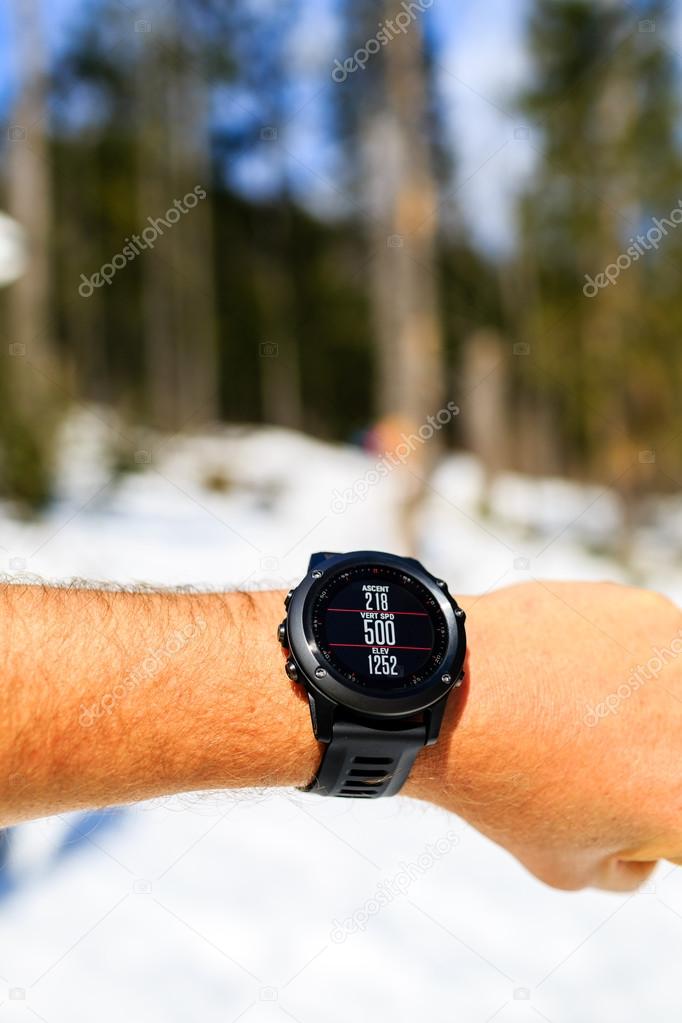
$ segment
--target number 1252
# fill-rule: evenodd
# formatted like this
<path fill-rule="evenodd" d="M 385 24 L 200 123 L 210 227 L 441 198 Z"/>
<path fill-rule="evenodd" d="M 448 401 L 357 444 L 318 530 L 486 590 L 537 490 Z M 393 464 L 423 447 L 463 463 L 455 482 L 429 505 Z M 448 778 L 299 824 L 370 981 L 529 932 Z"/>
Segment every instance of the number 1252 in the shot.
<path fill-rule="evenodd" d="M 399 675 L 396 655 L 372 653 L 368 655 L 369 665 L 369 673 L 375 675 Z"/>

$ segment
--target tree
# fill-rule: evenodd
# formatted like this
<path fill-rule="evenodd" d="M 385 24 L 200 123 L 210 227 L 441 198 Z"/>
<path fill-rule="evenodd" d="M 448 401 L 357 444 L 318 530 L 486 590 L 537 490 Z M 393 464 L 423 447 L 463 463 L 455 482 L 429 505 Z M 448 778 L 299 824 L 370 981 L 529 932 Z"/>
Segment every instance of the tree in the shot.
<path fill-rule="evenodd" d="M 349 131 L 348 150 L 357 157 L 360 171 L 356 183 L 360 203 L 367 212 L 365 231 L 367 255 L 362 265 L 367 284 L 374 345 L 376 408 L 381 423 L 375 432 L 381 446 L 394 448 L 438 411 L 444 401 L 445 358 L 438 284 L 438 191 L 434 168 L 434 140 L 430 130 L 430 86 L 420 14 L 413 17 L 403 32 L 395 30 L 395 17 L 406 18 L 406 8 L 395 0 L 384 0 L 378 8 L 384 19 L 376 25 L 377 5 L 356 0 L 346 10 L 350 30 L 345 43 L 350 54 L 359 48 L 370 55 L 365 67 L 352 67 L 346 78 L 336 86 L 346 97 L 338 102 Z M 436 432 L 427 444 L 417 443 L 402 473 L 404 486 L 402 521 L 405 547 L 415 548 L 418 511 L 428 491 L 429 477 L 437 458 L 440 437 Z M 375 42 L 374 54 L 370 54 L 370 41 Z"/>
<path fill-rule="evenodd" d="M 666 13 L 664 0 L 648 0 L 636 10 L 581 0 L 534 0 L 529 21 L 529 42 L 534 68 L 534 81 L 521 99 L 521 110 L 534 122 L 540 154 L 533 184 L 520 204 L 520 254 L 516 295 L 510 306 L 516 334 L 530 348 L 529 358 L 516 360 L 517 398 L 534 402 L 543 420 L 549 416 L 560 443 L 560 469 L 608 481 L 621 492 L 628 516 L 638 491 L 651 483 L 649 464 L 638 459 L 639 452 L 671 429 L 672 399 L 669 355 L 674 350 L 677 314 L 666 321 L 656 314 L 657 302 L 670 287 L 665 252 L 634 260 L 615 283 L 589 296 L 584 292 L 587 274 L 596 275 L 617 259 L 652 216 L 669 211 L 676 202 L 681 166 L 676 134 L 677 107 L 673 61 L 664 43 Z"/>
<path fill-rule="evenodd" d="M 143 264 L 143 315 L 150 419 L 156 426 L 178 430 L 188 424 L 194 426 L 218 419 L 218 388 L 211 210 L 210 129 L 205 71 L 197 55 L 194 21 L 184 0 L 172 0 L 154 22 L 143 22 L 137 35 L 135 107 L 138 136 L 138 221 L 146 227 L 155 220 L 162 233 L 153 251 L 146 252 Z M 186 208 L 184 196 L 196 196 L 202 200 Z"/>
<path fill-rule="evenodd" d="M 51 451 L 56 411 L 55 384 L 58 388 L 52 340 L 49 249 L 51 218 L 51 188 L 50 149 L 47 135 L 46 62 L 39 0 L 16 0 L 13 6 L 16 47 L 21 75 L 18 95 L 8 132 L 7 209 L 25 231 L 28 247 L 28 258 L 24 273 L 9 287 L 7 309 L 9 365 L 5 375 L 1 417 L 5 442 L 2 458 L 2 474 L 5 491 L 30 505 L 41 505 L 49 495 Z"/>

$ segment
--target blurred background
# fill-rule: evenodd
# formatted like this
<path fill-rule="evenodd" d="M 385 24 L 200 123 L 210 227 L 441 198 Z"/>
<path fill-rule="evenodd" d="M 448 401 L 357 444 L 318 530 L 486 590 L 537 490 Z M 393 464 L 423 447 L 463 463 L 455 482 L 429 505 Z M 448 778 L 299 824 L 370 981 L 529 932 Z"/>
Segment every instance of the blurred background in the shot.
<path fill-rule="evenodd" d="M 682 4 L 668 0 L 403 0 L 148 0 L 5 0 L 0 6 L 0 567 L 6 581 L 86 579 L 104 584 L 287 587 L 301 576 L 311 551 L 374 548 L 417 554 L 458 592 L 478 593 L 528 578 L 609 578 L 656 587 L 682 602 L 682 229 Z M 0 846 L 0 1013 L 8 1020 L 174 1019 L 271 1020 L 414 1019 L 639 1021 L 643 1010 L 663 1017 L 674 997 L 670 950 L 682 942 L 682 884 L 669 865 L 637 896 L 551 893 L 460 821 L 402 798 L 368 808 L 291 793 L 200 794 L 95 814 L 51 818 L 4 833 Z M 376 913 L 367 903 L 453 828 L 458 840 Z M 364 908 L 369 922 L 342 941 L 338 924 Z"/>

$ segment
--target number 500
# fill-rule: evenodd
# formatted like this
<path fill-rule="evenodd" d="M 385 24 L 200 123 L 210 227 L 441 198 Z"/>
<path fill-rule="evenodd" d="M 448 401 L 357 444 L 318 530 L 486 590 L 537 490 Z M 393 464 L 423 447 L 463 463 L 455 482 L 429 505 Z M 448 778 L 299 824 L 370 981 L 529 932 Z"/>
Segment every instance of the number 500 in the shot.
<path fill-rule="evenodd" d="M 395 645 L 395 628 L 393 620 L 364 620 L 364 624 L 365 642 L 369 645 L 384 645 L 388 646 Z"/>

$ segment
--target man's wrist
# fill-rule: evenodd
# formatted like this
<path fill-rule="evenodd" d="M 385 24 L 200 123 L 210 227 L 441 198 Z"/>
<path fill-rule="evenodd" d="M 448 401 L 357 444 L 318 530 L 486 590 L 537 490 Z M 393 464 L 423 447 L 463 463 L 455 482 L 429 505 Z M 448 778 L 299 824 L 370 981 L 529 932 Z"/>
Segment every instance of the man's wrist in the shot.
<path fill-rule="evenodd" d="M 489 774 L 491 752 L 494 744 L 495 718 L 492 696 L 504 658 L 496 643 L 492 603 L 485 597 L 456 596 L 456 600 L 467 612 L 467 654 L 464 669 L 465 673 L 461 700 L 448 700 L 438 742 L 420 752 L 402 791 L 404 795 L 429 801 L 446 802 L 457 812 L 461 812 L 478 801 L 478 786 L 485 775 Z"/>
<path fill-rule="evenodd" d="M 447 790 L 448 803 L 465 808 L 477 801 L 477 784 L 490 773 L 490 753 L 493 743 L 493 715 L 491 711 L 491 681 L 498 677 L 503 658 L 495 646 L 495 634 L 492 621 L 494 610 L 493 603 L 485 598 L 457 597 L 457 602 L 467 610 L 474 607 L 467 620 L 468 650 L 462 699 L 448 701 L 438 743 L 419 752 L 401 794 L 426 800 L 442 800 Z M 319 765 L 325 746 L 314 739 L 305 690 L 286 679 L 281 648 L 276 639 L 276 628 L 283 615 L 283 592 L 252 594 L 254 619 L 251 628 L 262 652 L 263 664 L 274 665 L 274 676 L 268 680 L 277 708 L 277 726 L 272 719 L 269 727 L 281 729 L 271 752 L 282 759 L 265 770 L 271 781 L 260 784 L 304 785 L 310 780 Z"/>
<path fill-rule="evenodd" d="M 238 622 L 239 642 L 243 652 L 241 678 L 235 683 L 243 689 L 238 701 L 243 704 L 243 721 L 236 721 L 237 729 L 245 728 L 243 746 L 236 734 L 231 733 L 230 746 L 238 740 L 237 759 L 241 766 L 239 776 L 227 784 L 266 786 L 304 786 L 312 779 L 321 757 L 321 746 L 314 737 L 307 697 L 303 689 L 290 681 L 284 671 L 285 658 L 277 636 L 277 627 L 283 617 L 285 591 L 260 592 L 228 594 L 227 598 L 234 606 L 233 619 Z"/>

